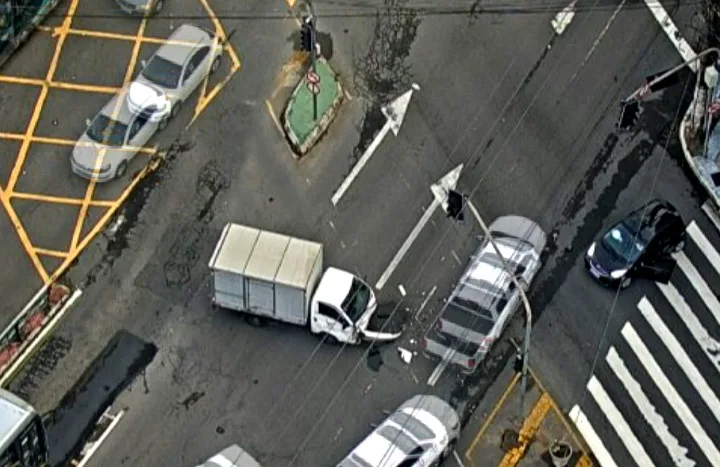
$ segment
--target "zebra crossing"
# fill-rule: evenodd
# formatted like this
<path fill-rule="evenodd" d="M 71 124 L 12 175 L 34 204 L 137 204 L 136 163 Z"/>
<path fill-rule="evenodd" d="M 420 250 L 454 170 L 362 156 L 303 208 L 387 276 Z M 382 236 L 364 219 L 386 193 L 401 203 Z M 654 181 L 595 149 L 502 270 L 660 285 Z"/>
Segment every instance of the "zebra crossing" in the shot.
<path fill-rule="evenodd" d="M 708 218 L 699 218 L 688 224 L 686 248 L 673 256 L 678 264 L 669 283 L 651 285 L 637 304 L 637 311 L 621 328 L 620 336 L 613 341 L 604 358 L 599 360 L 586 387 L 586 395 L 571 410 L 569 416 L 602 467 L 651 466 L 720 466 L 720 232 Z"/>

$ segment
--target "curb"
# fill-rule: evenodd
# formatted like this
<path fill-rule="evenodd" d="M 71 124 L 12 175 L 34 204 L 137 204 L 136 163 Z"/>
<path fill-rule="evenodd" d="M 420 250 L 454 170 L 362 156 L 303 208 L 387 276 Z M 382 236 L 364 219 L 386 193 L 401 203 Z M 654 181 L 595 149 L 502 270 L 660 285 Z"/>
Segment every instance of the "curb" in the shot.
<path fill-rule="evenodd" d="M 299 158 L 306 154 L 317 142 L 320 138 L 327 130 L 336 115 L 341 104 L 344 98 L 344 92 L 339 80 L 336 72 L 323 57 L 317 60 L 322 62 L 332 71 L 337 87 L 337 96 L 325 113 L 316 124 L 314 128 L 307 137 L 303 141 L 297 136 L 288 123 L 290 108 L 290 104 L 295 98 L 297 94 L 306 83 L 306 77 L 303 76 L 293 91 L 283 111 L 282 126 L 294 152 L 295 157 Z"/>

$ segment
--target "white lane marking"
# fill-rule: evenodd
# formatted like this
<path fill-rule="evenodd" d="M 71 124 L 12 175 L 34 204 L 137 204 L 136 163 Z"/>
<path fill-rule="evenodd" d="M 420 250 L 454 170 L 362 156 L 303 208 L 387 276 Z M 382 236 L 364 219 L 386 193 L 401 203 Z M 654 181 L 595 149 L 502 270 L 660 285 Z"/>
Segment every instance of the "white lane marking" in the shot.
<path fill-rule="evenodd" d="M 661 340 L 693 385 L 715 417 L 720 423 L 720 400 L 714 391 L 707 382 L 704 376 L 697 368 L 676 338 L 668 328 L 649 301 L 645 296 L 638 304 L 638 308 L 645 319 Z"/>
<path fill-rule="evenodd" d="M 434 285 L 430 292 L 428 294 L 423 301 L 415 315 L 415 319 L 417 320 L 419 315 L 424 309 L 429 301 L 436 291 L 437 289 L 437 285 Z"/>
<path fill-rule="evenodd" d="M 710 200 L 707 200 L 702 206 L 703 211 L 709 218 L 718 231 L 720 233 L 720 217 L 718 211 L 710 204 Z"/>
<path fill-rule="evenodd" d="M 569 411 L 569 416 L 584 439 L 600 466 L 605 467 L 617 467 L 617 465 L 602 441 L 589 421 L 578 405 L 576 405 Z"/>
<path fill-rule="evenodd" d="M 693 60 L 697 55 L 686 40 L 680 33 L 678 29 L 659 0 L 643 0 L 648 7 L 658 23 L 662 28 L 681 56 L 686 61 Z M 694 61 L 688 65 L 695 73 L 697 70 L 697 63 Z"/>
<path fill-rule="evenodd" d="M 707 258 L 716 271 L 720 274 L 720 255 L 707 238 L 699 228 L 695 221 L 692 221 L 686 229 L 687 232 L 703 253 Z M 720 232 L 720 225 L 718 228 Z"/>
<path fill-rule="evenodd" d="M 378 291 L 382 289 L 409 249 L 424 227 L 428 222 L 433 214 L 441 204 L 436 200 L 433 201 L 413 229 L 386 269 L 381 276 L 375 286 Z"/>
<path fill-rule="evenodd" d="M 111 421 L 108 426 L 97 440 L 91 444 L 89 450 L 84 455 L 81 461 L 75 467 L 84 467 L 90 460 L 117 425 L 125 414 L 125 410 L 120 410 L 116 415 L 109 415 L 108 410 L 109 412 L 109 407 L 100 419 L 108 417 Z"/>
<path fill-rule="evenodd" d="M 673 460 L 674 465 L 681 467 L 694 467 L 697 463 L 687 457 L 688 449 L 680 444 L 677 438 L 672 435 L 667 424 L 662 416 L 644 393 L 641 386 L 628 369 L 614 347 L 610 347 L 606 359 L 609 365 L 625 388 L 647 423 L 651 426 L 653 430 L 667 450 Z"/>
<path fill-rule="evenodd" d="M 580 73 L 584 68 L 591 57 L 609 30 L 613 22 L 624 6 L 627 0 L 623 0 L 616 8 L 608 21 L 581 62 L 577 69 L 570 79 L 566 87 L 570 84 L 574 83 Z"/>
<path fill-rule="evenodd" d="M 639 441 L 619 410 L 609 396 L 598 379 L 593 375 L 587 386 L 587 388 L 600 408 L 605 414 L 608 420 L 631 456 L 637 465 L 642 466 L 651 466 L 653 463 L 643 446 Z"/>
<path fill-rule="evenodd" d="M 575 15 L 575 6 L 578 0 L 574 0 L 560 12 L 551 20 L 551 24 L 553 28 L 557 35 L 561 35 L 567 27 L 572 21 Z"/>
<path fill-rule="evenodd" d="M 461 459 L 456 450 L 453 450 L 453 454 L 454 458 L 458 464 L 459 467 L 464 467 L 464 465 Z"/>
<path fill-rule="evenodd" d="M 451 355 L 454 351 L 448 348 L 442 359 L 435 368 L 427 381 L 427 385 L 434 386 L 437 382 L 442 374 L 449 364 Z"/>
<path fill-rule="evenodd" d="M 337 205 L 340 200 L 362 169 L 370 159 L 391 128 L 389 119 L 384 125 L 378 134 L 369 146 L 344 180 L 336 192 L 332 196 L 331 201 L 333 205 Z"/>
<path fill-rule="evenodd" d="M 623 328 L 621 332 L 642 365 L 644 367 L 681 421 L 712 465 L 720 466 L 720 452 L 717 446 L 706 433 L 702 426 L 663 372 L 661 368 L 629 322 Z M 650 463 L 642 463 L 639 465 L 653 465 Z"/>
<path fill-rule="evenodd" d="M 684 323 L 695 339 L 700 345 L 708 358 L 716 367 L 720 372 L 720 342 L 713 338 L 703 326 L 685 300 L 673 285 L 669 284 L 664 284 L 656 283 L 680 318 Z"/>
<path fill-rule="evenodd" d="M 399 283 L 398 288 L 402 296 L 405 297 L 406 295 L 406 291 L 403 285 Z"/>
<path fill-rule="evenodd" d="M 699 272 L 682 251 L 673 255 L 676 260 L 679 267 L 688 278 L 693 286 L 700 296 L 704 303 L 711 312 L 718 324 L 720 324 L 720 302 L 703 278 Z"/>

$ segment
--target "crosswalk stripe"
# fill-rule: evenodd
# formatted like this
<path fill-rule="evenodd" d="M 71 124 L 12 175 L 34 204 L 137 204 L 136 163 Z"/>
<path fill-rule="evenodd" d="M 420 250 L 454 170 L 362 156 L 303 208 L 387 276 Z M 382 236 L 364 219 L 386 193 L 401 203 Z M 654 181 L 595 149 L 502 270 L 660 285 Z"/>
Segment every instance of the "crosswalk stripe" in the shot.
<path fill-rule="evenodd" d="M 691 381 L 703 400 L 712 412 L 716 419 L 720 422 L 720 400 L 714 391 L 707 382 L 705 378 L 695 365 L 676 338 L 670 331 L 647 298 L 643 297 L 637 305 L 642 315 L 661 340 L 665 346 L 670 352 L 680 368 L 684 371 L 689 381 Z"/>
<path fill-rule="evenodd" d="M 707 307 L 711 312 L 716 321 L 720 324 L 720 302 L 698 271 L 683 252 L 681 252 L 674 255 L 678 265 L 688 278 L 693 286 L 696 290 Z"/>
<path fill-rule="evenodd" d="M 654 465 L 653 463 L 642 445 L 623 416 L 609 396 L 598 379 L 593 375 L 587 386 L 587 388 L 595 400 L 598 405 L 605 414 L 608 420 L 624 444 L 637 465 L 642 466 Z"/>
<path fill-rule="evenodd" d="M 598 462 L 603 467 L 617 467 L 617 465 L 602 441 L 583 412 L 577 404 L 569 411 L 569 417 L 572 420 Z"/>
<path fill-rule="evenodd" d="M 708 358 L 720 372 L 720 343 L 709 334 L 682 296 L 672 284 L 666 284 L 656 283 L 656 284 L 696 340 L 700 345 Z"/>
<path fill-rule="evenodd" d="M 688 226 L 686 230 L 692 239 L 707 258 L 719 275 L 720 273 L 720 255 L 700 229 L 695 221 L 693 221 Z"/>
<path fill-rule="evenodd" d="M 720 465 L 720 451 L 704 430 L 692 412 L 687 406 L 675 388 L 667 378 L 654 358 L 630 323 L 627 322 L 621 332 L 643 366 L 650 375 L 668 402 L 695 440 L 712 465 Z"/>
<path fill-rule="evenodd" d="M 628 392 L 631 398 L 643 416 L 660 440 L 665 446 L 673 461 L 676 466 L 685 467 L 694 467 L 697 463 L 687 457 L 688 449 L 681 445 L 678 439 L 673 436 L 663 417 L 658 412 L 656 408 L 647 397 L 643 391 L 641 386 L 631 374 L 618 354 L 614 347 L 610 347 L 606 359 L 610 367 L 615 373 Z"/>

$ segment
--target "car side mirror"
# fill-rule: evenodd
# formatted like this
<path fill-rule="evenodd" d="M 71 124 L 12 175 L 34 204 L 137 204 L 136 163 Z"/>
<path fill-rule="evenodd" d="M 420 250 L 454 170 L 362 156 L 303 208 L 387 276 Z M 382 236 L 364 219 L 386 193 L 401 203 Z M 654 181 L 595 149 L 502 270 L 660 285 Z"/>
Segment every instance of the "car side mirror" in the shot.
<path fill-rule="evenodd" d="M 85 123 L 87 127 L 91 126 L 91 124 L 92 122 L 90 118 L 86 118 Z"/>

